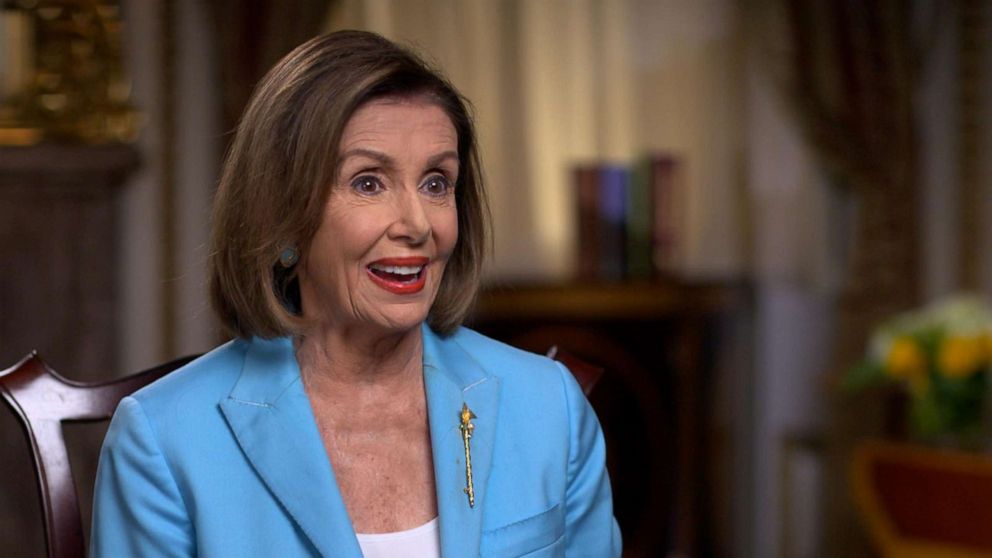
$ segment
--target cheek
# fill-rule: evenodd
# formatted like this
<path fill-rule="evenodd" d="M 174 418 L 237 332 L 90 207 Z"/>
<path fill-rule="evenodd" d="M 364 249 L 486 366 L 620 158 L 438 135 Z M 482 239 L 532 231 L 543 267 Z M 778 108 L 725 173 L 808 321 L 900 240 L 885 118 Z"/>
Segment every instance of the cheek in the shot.
<path fill-rule="evenodd" d="M 438 250 L 446 255 L 450 255 L 456 245 L 458 238 L 458 218 L 457 211 L 453 208 L 445 208 L 435 220 L 433 226 L 435 234 Z"/>
<path fill-rule="evenodd" d="M 366 253 L 382 234 L 382 218 L 375 211 L 365 210 L 345 210 L 336 215 L 332 222 L 332 226 L 328 227 L 328 242 L 336 253 L 346 258 L 351 257 L 358 257 Z"/>
<path fill-rule="evenodd" d="M 358 263 L 368 249 L 370 240 L 375 235 L 371 231 L 369 219 L 363 218 L 360 213 L 343 211 L 325 214 L 325 219 L 311 243 L 307 264 L 309 279 L 323 285 L 325 289 L 339 289 L 355 281 L 359 274 Z"/>

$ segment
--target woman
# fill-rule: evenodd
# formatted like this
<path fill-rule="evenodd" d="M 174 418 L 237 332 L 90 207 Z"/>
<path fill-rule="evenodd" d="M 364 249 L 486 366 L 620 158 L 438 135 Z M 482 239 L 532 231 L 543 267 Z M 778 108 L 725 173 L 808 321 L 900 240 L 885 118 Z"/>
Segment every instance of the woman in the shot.
<path fill-rule="evenodd" d="M 341 32 L 313 39 L 285 57 L 262 81 L 247 108 L 228 157 L 214 206 L 211 287 L 214 308 L 236 339 L 122 401 L 103 447 L 96 489 L 92 546 L 94 556 L 446 556 L 619 556 L 620 538 L 612 512 L 601 429 L 570 372 L 552 361 L 507 347 L 459 326 L 475 296 L 486 242 L 485 198 L 470 117 L 458 92 L 414 55 L 369 32 Z"/>

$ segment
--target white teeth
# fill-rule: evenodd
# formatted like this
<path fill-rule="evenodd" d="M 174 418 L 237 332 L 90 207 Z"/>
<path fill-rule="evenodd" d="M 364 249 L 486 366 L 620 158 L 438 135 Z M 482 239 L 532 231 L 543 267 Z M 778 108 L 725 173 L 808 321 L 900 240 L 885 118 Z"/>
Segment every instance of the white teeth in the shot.
<path fill-rule="evenodd" d="M 375 270 L 398 275 L 412 275 L 420 273 L 424 266 L 388 266 L 375 264 L 371 264 L 370 267 Z"/>

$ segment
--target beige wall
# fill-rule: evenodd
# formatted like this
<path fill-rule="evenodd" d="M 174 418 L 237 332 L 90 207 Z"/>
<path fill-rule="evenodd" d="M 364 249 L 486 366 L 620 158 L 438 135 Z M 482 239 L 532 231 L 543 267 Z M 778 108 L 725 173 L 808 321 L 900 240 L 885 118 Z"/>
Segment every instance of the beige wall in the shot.
<path fill-rule="evenodd" d="M 747 228 L 743 142 L 745 80 L 742 25 L 736 1 L 639 0 L 632 3 L 633 24 L 631 29 L 634 83 L 638 101 L 636 111 L 636 145 L 639 150 L 668 150 L 683 154 L 687 163 L 688 194 L 685 266 L 691 273 L 707 276 L 733 276 L 745 271 L 750 232 Z"/>
<path fill-rule="evenodd" d="M 568 169 L 576 163 L 598 159 L 623 163 L 648 150 L 668 150 L 682 155 L 688 164 L 685 270 L 698 276 L 734 276 L 746 269 L 747 236 L 743 189 L 741 32 L 735 3 L 728 0 L 701 2 L 686 0 L 556 0 L 487 2 L 443 0 L 345 0 L 329 20 L 329 29 L 352 27 L 373 30 L 427 52 L 476 106 L 481 144 L 493 201 L 496 251 L 491 274 L 498 278 L 560 279 L 569 277 L 574 266 L 574 204 Z"/>

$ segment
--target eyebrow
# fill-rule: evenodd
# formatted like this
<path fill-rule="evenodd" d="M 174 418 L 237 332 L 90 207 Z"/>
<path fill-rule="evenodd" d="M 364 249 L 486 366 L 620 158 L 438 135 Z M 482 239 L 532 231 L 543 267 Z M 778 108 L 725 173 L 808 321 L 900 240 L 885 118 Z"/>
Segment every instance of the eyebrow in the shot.
<path fill-rule="evenodd" d="M 447 160 L 453 160 L 458 163 L 460 163 L 458 154 L 454 151 L 448 151 L 442 152 L 433 156 L 428 159 L 427 164 L 428 167 L 434 167 L 439 166 L 443 162 Z"/>
<path fill-rule="evenodd" d="M 347 151 L 342 154 L 340 159 L 341 163 L 345 162 L 348 158 L 359 156 L 368 158 L 376 161 L 386 168 L 393 168 L 396 162 L 387 154 L 377 151 L 365 148 L 355 148 Z M 457 163 L 459 160 L 458 154 L 454 151 L 449 150 L 434 155 L 429 158 L 426 165 L 429 168 L 438 166 L 444 161 L 454 159 Z"/>

